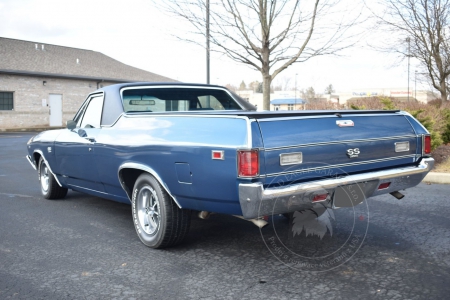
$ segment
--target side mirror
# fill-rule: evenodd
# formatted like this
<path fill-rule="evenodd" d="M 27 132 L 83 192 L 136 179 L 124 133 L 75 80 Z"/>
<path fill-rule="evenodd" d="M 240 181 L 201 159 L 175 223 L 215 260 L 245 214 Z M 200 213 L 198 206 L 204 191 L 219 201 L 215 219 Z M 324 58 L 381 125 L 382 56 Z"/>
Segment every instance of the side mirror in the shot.
<path fill-rule="evenodd" d="M 66 127 L 70 130 L 72 130 L 76 128 L 76 122 L 72 120 L 68 120 L 66 123 Z"/>

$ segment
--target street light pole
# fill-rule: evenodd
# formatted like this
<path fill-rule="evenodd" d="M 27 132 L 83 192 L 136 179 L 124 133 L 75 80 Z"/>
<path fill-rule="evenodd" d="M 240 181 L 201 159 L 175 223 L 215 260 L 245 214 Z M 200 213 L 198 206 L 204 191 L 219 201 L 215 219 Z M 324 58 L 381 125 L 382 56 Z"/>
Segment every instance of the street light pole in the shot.
<path fill-rule="evenodd" d="M 408 42 L 408 94 L 407 99 L 409 103 L 409 87 L 410 79 L 409 81 L 410 77 L 410 37 L 407 37 L 406 41 Z"/>
<path fill-rule="evenodd" d="M 298 75 L 296 72 L 295 77 L 295 111 L 297 108 L 297 75 Z"/>
<path fill-rule="evenodd" d="M 209 3 L 210 4 L 209 0 L 207 0 L 206 3 L 206 68 L 207 68 L 206 72 L 207 78 L 206 83 L 209 84 L 210 84 L 210 7 Z"/>
<path fill-rule="evenodd" d="M 416 85 L 417 77 L 417 70 L 415 70 L 415 97 L 414 97 L 417 102 L 417 83 Z"/>

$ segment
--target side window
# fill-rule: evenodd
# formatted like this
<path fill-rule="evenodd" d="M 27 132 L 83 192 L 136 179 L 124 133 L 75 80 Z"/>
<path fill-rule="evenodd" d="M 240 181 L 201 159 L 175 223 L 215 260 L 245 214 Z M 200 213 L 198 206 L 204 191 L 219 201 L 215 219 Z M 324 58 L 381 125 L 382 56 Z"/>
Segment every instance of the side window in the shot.
<path fill-rule="evenodd" d="M 81 123 L 79 127 L 84 128 L 100 128 L 100 124 L 102 112 L 103 104 L 103 98 L 102 96 L 98 96 L 92 98 L 87 106 L 83 117 Z"/>
<path fill-rule="evenodd" d="M 207 109 L 216 110 L 223 110 L 225 109 L 221 102 L 219 102 L 219 100 L 213 96 L 208 95 L 206 96 L 199 96 L 198 98 L 202 109 L 204 109 L 209 110 Z"/>

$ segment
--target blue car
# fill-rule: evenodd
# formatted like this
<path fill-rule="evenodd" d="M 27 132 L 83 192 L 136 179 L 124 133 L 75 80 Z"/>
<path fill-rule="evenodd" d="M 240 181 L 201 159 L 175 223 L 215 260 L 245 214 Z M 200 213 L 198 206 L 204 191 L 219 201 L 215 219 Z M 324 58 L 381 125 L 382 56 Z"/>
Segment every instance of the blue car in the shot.
<path fill-rule="evenodd" d="M 140 240 L 149 247 L 162 248 L 176 245 L 184 239 L 188 232 L 192 211 L 198 211 L 201 218 L 211 213 L 230 214 L 249 220 L 261 227 L 266 226 L 265 216 L 290 213 L 320 206 L 333 209 L 358 205 L 369 197 L 389 193 L 398 198 L 404 197 L 399 191 L 417 185 L 432 168 L 435 161 L 430 157 L 431 147 L 430 136 L 426 129 L 408 113 L 400 111 L 258 111 L 249 103 L 225 88 L 218 86 L 175 83 L 132 83 L 107 86 L 90 94 L 72 120 L 68 121 L 66 129 L 45 131 L 31 138 L 27 145 L 29 162 L 38 173 L 42 195 L 47 199 L 60 199 L 65 197 L 69 189 L 100 197 L 131 204 L 133 222 Z M 354 195 L 348 192 L 349 186 L 356 187 Z"/>

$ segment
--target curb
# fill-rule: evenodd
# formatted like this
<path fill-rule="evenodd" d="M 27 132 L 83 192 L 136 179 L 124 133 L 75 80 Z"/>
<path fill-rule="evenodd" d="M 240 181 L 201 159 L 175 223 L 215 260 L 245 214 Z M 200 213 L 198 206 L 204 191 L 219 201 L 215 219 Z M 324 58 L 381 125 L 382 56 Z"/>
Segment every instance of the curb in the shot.
<path fill-rule="evenodd" d="M 450 173 L 443 173 L 435 172 L 431 172 L 427 174 L 423 180 L 423 182 L 431 183 L 444 184 L 450 184 Z"/>
<path fill-rule="evenodd" d="M 39 132 L 49 130 L 60 129 L 67 128 L 65 127 L 33 127 L 31 128 L 9 128 L 3 129 L 5 128 L 0 128 L 0 132 Z"/>

